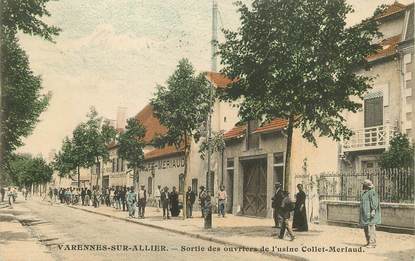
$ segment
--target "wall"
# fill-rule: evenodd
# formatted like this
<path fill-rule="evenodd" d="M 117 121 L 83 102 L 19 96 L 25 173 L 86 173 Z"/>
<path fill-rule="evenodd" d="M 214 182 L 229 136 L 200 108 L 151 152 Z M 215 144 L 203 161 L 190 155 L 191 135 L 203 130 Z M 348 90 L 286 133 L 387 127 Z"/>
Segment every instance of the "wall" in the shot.
<path fill-rule="evenodd" d="M 353 201 L 330 201 L 324 200 L 320 202 L 320 223 L 326 224 L 329 223 L 349 225 L 358 225 L 359 221 L 359 215 L 360 207 L 359 202 Z M 391 228 L 402 231 L 410 231 L 415 232 L 415 205 L 409 204 L 381 203 L 381 218 L 382 222 L 380 227 Z"/>

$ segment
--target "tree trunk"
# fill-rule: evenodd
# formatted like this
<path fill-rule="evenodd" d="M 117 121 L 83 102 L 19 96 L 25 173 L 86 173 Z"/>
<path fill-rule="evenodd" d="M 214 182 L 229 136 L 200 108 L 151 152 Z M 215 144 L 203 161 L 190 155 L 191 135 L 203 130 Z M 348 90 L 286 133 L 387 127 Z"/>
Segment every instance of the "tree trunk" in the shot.
<path fill-rule="evenodd" d="M 187 135 L 185 135 L 185 155 L 184 172 L 184 176 L 183 195 L 183 219 L 186 219 L 187 217 L 187 211 L 186 192 L 187 180 L 188 160 L 189 152 L 188 152 Z"/>
<path fill-rule="evenodd" d="M 96 158 L 97 160 L 97 166 L 96 170 L 97 168 L 97 173 L 96 186 L 98 186 L 100 175 L 100 162 L 98 157 Z"/>
<path fill-rule="evenodd" d="M 78 176 L 77 174 L 78 177 L 78 188 L 80 188 L 80 168 L 78 165 L 77 170 L 78 174 L 77 172 Z"/>
<path fill-rule="evenodd" d="M 285 166 L 284 177 L 283 188 L 288 191 L 290 187 L 291 183 L 291 176 L 290 178 L 291 172 L 290 174 L 291 157 L 292 139 L 293 133 L 294 117 L 292 114 L 289 118 L 288 126 L 287 131 L 287 140 L 286 149 Z"/>

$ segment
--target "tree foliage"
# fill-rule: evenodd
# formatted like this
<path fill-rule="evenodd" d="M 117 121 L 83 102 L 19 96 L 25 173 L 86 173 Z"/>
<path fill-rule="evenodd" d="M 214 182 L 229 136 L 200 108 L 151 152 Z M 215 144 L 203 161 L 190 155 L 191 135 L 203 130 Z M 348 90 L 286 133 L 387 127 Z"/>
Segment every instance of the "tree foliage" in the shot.
<path fill-rule="evenodd" d="M 415 159 L 415 151 L 414 147 L 411 143 L 406 135 L 401 133 L 397 133 L 390 141 L 390 146 L 388 150 L 383 153 L 380 157 L 380 164 L 381 168 L 387 169 L 392 168 L 413 168 Z"/>
<path fill-rule="evenodd" d="M 97 170 L 100 170 L 100 161 L 107 161 L 109 157 L 108 145 L 115 140 L 116 130 L 112 127 L 111 127 L 107 121 L 103 121 L 102 117 L 99 117 L 95 108 L 91 107 L 90 111 L 87 116 L 88 118 L 86 122 L 81 123 L 74 129 L 72 141 L 73 151 L 73 158 L 77 167 L 84 167 L 88 168 L 96 165 L 98 166 Z M 96 185 L 98 185 L 100 173 L 97 173 Z"/>
<path fill-rule="evenodd" d="M 159 85 L 155 94 L 154 98 L 151 99 L 151 103 L 154 108 L 154 115 L 159 119 L 161 124 L 169 129 L 166 134 L 158 137 L 155 141 L 156 145 L 162 146 L 169 145 L 173 145 L 179 150 L 187 140 L 193 137 L 197 139 L 200 137 L 199 131 L 206 120 L 210 109 L 209 90 L 209 86 L 205 77 L 203 74 L 196 75 L 192 64 L 186 59 L 180 60 L 176 70 L 169 78 L 167 82 L 167 87 Z"/>
<path fill-rule="evenodd" d="M 68 136 L 63 141 L 61 149 L 58 153 L 56 153 L 54 157 L 54 161 L 52 163 L 53 168 L 57 171 L 58 171 L 58 175 L 61 177 L 65 177 L 70 176 L 71 172 L 76 170 L 77 166 L 77 163 L 75 157 L 74 159 L 73 150 L 73 146 L 71 141 Z"/>
<path fill-rule="evenodd" d="M 29 62 L 26 53 L 19 47 L 17 39 L 13 36 L 2 38 L 1 52 L 2 51 L 1 67 L 2 97 L 2 129 L 3 141 L 2 152 L 5 157 L 9 156 L 19 147 L 23 145 L 22 139 L 30 134 L 38 121 L 39 116 L 47 107 L 50 96 L 41 94 L 41 80 L 39 76 L 34 75 L 29 66 Z"/>
<path fill-rule="evenodd" d="M 200 158 L 205 159 L 206 154 L 210 147 L 210 153 L 212 154 L 215 152 L 222 152 L 225 148 L 226 146 L 223 132 L 213 132 L 210 141 L 206 140 L 202 141 L 199 148 Z"/>
<path fill-rule="evenodd" d="M 127 119 L 127 125 L 125 131 L 119 135 L 117 139 L 118 143 L 118 148 L 117 152 L 119 157 L 127 160 L 127 164 L 128 168 L 135 170 L 143 167 L 144 163 L 144 154 L 143 150 L 145 146 L 144 138 L 145 136 L 146 130 L 144 126 L 134 118 Z"/>
<path fill-rule="evenodd" d="M 41 184 L 51 181 L 53 171 L 52 167 L 48 164 L 46 162 L 43 158 L 39 157 L 32 158 L 30 155 L 14 155 L 10 163 L 10 175 L 16 185 L 21 186 L 28 187 L 32 185 Z"/>

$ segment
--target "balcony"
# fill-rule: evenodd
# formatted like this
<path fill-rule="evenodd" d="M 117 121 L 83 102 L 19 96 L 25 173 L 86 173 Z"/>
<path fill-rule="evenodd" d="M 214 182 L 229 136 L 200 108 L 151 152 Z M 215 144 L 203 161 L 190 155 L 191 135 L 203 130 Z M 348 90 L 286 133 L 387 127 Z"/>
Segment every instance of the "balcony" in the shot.
<path fill-rule="evenodd" d="M 343 141 L 342 146 L 342 151 L 345 152 L 358 151 L 378 149 L 386 149 L 389 145 L 389 141 L 393 135 L 394 129 L 387 125 L 381 125 L 379 126 L 369 127 L 361 129 L 357 129 L 353 130 L 353 134 L 349 140 Z"/>

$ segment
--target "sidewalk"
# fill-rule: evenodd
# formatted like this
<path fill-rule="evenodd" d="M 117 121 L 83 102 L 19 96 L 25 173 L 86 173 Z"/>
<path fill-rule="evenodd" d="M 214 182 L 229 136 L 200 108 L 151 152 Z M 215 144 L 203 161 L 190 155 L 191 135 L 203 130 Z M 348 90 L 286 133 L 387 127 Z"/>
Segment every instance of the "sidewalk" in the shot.
<path fill-rule="evenodd" d="M 267 253 L 285 258 L 296 260 L 340 260 L 344 259 L 363 260 L 412 260 L 415 255 L 415 235 L 397 234 L 377 231 L 377 248 L 369 249 L 361 247 L 366 243 L 362 229 L 310 224 L 309 232 L 297 232 L 295 241 L 277 239 L 277 231 L 270 227 L 274 224 L 272 219 L 256 218 L 228 215 L 224 219 L 213 215 L 213 229 L 204 230 L 200 212 L 194 212 L 195 218 L 184 220 L 180 217 L 167 220 L 162 220 L 162 212 L 157 212 L 156 208 L 146 207 L 146 219 L 127 218 L 128 213 L 104 206 L 97 208 L 81 206 L 70 206 L 74 208 L 136 223 L 207 240 L 236 247 L 245 247 L 256 248 L 269 247 Z"/>
<path fill-rule="evenodd" d="M 15 204 L 13 209 L 8 208 L 0 208 L 0 261 L 7 261 L 11 260 L 16 261 L 39 260 L 46 261 L 52 261 L 54 259 L 46 247 L 40 244 L 38 240 L 32 236 L 28 230 L 17 220 L 15 213 L 21 212 L 25 211 L 17 204 Z"/>

